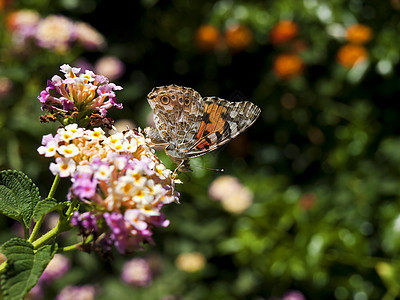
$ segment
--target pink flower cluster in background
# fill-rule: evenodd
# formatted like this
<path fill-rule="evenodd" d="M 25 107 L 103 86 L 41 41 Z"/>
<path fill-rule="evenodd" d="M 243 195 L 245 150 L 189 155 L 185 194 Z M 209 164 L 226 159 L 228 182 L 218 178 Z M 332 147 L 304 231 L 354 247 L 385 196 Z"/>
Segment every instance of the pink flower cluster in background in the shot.
<path fill-rule="evenodd" d="M 88 50 L 95 50 L 103 48 L 106 44 L 104 37 L 98 31 L 88 24 L 83 22 L 76 22 L 62 15 L 52 15 L 42 18 L 37 11 L 27 9 L 23 9 L 9 13 L 7 17 L 7 29 L 12 35 L 15 47 L 21 49 L 25 47 L 29 41 L 33 41 L 37 46 L 58 52 L 66 52 L 75 42 L 81 45 Z"/>

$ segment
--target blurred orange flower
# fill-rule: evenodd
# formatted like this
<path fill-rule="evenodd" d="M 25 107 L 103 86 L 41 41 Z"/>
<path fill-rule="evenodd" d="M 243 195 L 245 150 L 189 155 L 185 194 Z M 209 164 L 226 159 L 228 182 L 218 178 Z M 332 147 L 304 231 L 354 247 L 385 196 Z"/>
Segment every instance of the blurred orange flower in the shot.
<path fill-rule="evenodd" d="M 292 39 L 297 35 L 299 30 L 298 26 L 295 22 L 288 20 L 284 20 L 279 22 L 271 29 L 270 34 L 270 39 L 271 43 L 277 45 L 277 44 L 281 44 L 287 42 Z"/>
<path fill-rule="evenodd" d="M 195 34 L 195 44 L 197 48 L 203 51 L 208 51 L 216 49 L 220 43 L 221 39 L 220 33 L 218 29 L 214 26 L 209 24 L 205 24 L 207 25 L 203 25 L 198 28 Z"/>
<path fill-rule="evenodd" d="M 346 44 L 340 48 L 337 54 L 337 57 L 338 63 L 346 67 L 347 68 L 351 68 L 355 65 L 367 59 L 368 55 L 366 48 L 360 45 L 354 44 Z"/>
<path fill-rule="evenodd" d="M 280 54 L 276 57 L 273 65 L 273 69 L 275 74 L 278 78 L 287 79 L 300 75 L 303 72 L 304 68 L 304 63 L 301 57 L 296 54 L 293 54 L 287 53 L 285 54 Z"/>
<path fill-rule="evenodd" d="M 355 24 L 347 28 L 346 33 L 346 38 L 349 42 L 357 44 L 363 44 L 369 41 L 372 37 L 372 32 L 371 28 L 365 25 L 361 24 Z"/>
<path fill-rule="evenodd" d="M 315 194 L 313 193 L 305 193 L 299 200 L 299 205 L 302 210 L 308 210 L 312 208 L 315 204 L 317 199 Z"/>
<path fill-rule="evenodd" d="M 0 12 L 2 11 L 9 6 L 12 2 L 12 0 L 0 0 Z"/>
<path fill-rule="evenodd" d="M 253 34 L 251 30 L 246 26 L 242 24 L 238 24 L 240 25 L 234 25 L 227 28 L 225 32 L 225 42 L 228 48 L 235 51 L 240 51 L 245 49 L 250 45 L 253 40 Z"/>
<path fill-rule="evenodd" d="M 6 28 L 10 31 L 15 31 L 22 30 L 27 31 L 26 27 L 30 29 L 34 27 L 38 24 L 40 20 L 40 16 L 38 12 L 33 10 L 27 9 L 23 9 L 11 12 L 6 16 L 5 21 Z"/>

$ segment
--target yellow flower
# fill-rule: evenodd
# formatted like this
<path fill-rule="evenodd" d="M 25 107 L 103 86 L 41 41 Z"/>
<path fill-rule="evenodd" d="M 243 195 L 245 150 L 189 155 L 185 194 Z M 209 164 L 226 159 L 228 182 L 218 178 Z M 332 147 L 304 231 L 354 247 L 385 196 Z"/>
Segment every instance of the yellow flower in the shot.
<path fill-rule="evenodd" d="M 231 197 L 222 198 L 221 202 L 224 209 L 230 213 L 239 214 L 246 210 L 252 203 L 253 197 L 253 195 L 250 190 L 243 186 L 238 191 L 238 192 L 230 196 Z"/>
<path fill-rule="evenodd" d="M 209 194 L 211 198 L 215 200 L 220 201 L 224 209 L 229 212 L 234 213 L 240 213 L 247 209 L 251 204 L 253 199 L 253 195 L 251 191 L 240 183 L 238 179 L 233 176 L 225 175 L 221 176 L 212 182 L 209 188 Z"/>
<path fill-rule="evenodd" d="M 176 266 L 180 269 L 187 272 L 196 272 L 204 268 L 206 261 L 204 255 L 198 252 L 193 252 L 189 253 L 183 253 L 178 256 L 175 262 Z"/>

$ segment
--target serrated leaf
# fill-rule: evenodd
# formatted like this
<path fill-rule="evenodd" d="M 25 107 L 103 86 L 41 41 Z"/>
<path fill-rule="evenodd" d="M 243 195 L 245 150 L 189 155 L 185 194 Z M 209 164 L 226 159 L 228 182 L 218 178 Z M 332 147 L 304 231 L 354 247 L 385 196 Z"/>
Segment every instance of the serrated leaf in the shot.
<path fill-rule="evenodd" d="M 4 298 L 4 300 L 14 300 L 23 299 L 32 287 L 35 286 L 46 267 L 55 254 L 57 249 L 57 245 L 47 245 L 34 252 L 32 244 L 24 239 L 18 238 L 13 238 L 2 245 L 1 251 L 7 257 L 7 264 L 3 273 L 1 276 L 1 286 Z"/>
<path fill-rule="evenodd" d="M 36 223 L 43 215 L 44 215 L 52 211 L 58 210 L 62 210 L 62 209 L 67 207 L 70 203 L 69 201 L 63 202 L 58 202 L 53 198 L 47 198 L 43 200 L 38 202 L 34 209 L 33 214 L 33 218 Z"/>
<path fill-rule="evenodd" d="M 23 224 L 25 228 L 29 228 L 32 218 L 34 208 L 40 199 L 39 191 L 35 184 L 31 180 L 30 178 L 20 171 L 10 170 L 0 171 L 0 213 L 18 221 Z"/>

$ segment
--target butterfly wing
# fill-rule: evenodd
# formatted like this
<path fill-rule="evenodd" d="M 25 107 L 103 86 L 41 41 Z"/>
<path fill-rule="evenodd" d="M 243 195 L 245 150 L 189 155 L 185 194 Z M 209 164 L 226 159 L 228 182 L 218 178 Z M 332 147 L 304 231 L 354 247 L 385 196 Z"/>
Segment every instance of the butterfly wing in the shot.
<path fill-rule="evenodd" d="M 251 102 L 247 101 L 241 102 L 232 102 L 216 97 L 203 97 L 204 108 L 200 125 L 196 137 L 197 141 L 193 144 L 186 154 L 188 158 L 199 156 L 214 150 L 230 141 L 238 135 L 248 129 L 256 120 L 259 116 L 261 111 L 259 107 Z"/>
<path fill-rule="evenodd" d="M 176 85 L 171 85 L 154 88 L 148 95 L 147 99 L 154 113 L 154 121 L 161 140 L 169 144 L 171 149 L 175 149 L 179 144 L 182 148 L 187 147 L 191 147 L 194 141 L 194 137 L 199 129 L 203 108 L 204 105 L 198 92 L 190 88 L 181 87 Z"/>

